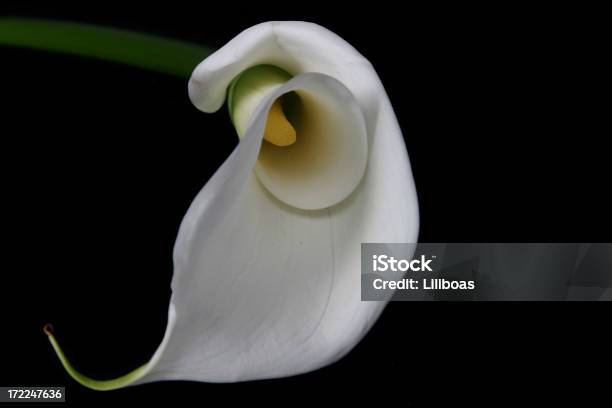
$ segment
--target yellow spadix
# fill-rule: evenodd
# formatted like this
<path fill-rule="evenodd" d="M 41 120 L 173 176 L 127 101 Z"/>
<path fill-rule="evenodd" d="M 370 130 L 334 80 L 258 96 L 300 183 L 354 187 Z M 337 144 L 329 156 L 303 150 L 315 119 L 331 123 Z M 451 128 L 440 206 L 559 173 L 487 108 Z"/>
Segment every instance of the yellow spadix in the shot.
<path fill-rule="evenodd" d="M 244 135 L 250 119 L 255 110 L 262 100 L 274 90 L 291 79 L 291 75 L 285 71 L 277 67 L 269 65 L 259 65 L 250 68 L 244 72 L 233 81 L 228 90 L 228 105 L 233 123 L 240 138 Z M 292 145 L 296 141 L 297 132 L 287 117 L 283 108 L 283 96 L 275 101 L 270 109 L 264 134 L 264 140 L 274 145 L 281 147 Z"/>

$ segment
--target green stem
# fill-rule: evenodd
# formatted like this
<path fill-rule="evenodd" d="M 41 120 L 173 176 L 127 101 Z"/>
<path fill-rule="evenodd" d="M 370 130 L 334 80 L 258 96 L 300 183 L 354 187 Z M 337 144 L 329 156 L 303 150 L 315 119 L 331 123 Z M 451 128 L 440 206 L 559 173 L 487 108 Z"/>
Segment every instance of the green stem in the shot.
<path fill-rule="evenodd" d="M 77 382 L 86 387 L 96 390 L 103 391 L 116 389 L 126 386 L 140 378 L 145 374 L 148 366 L 148 363 L 137 368 L 129 373 L 114 379 L 106 380 L 98 380 L 85 376 L 74 368 L 65 355 L 54 336 L 52 326 L 48 324 L 44 326 L 43 330 L 48 337 L 51 344 L 67 373 Z"/>
<path fill-rule="evenodd" d="M 0 18 L 0 45 L 16 46 L 71 54 L 116 62 L 180 77 L 187 78 L 199 62 L 212 53 L 212 49 L 191 43 L 145 34 L 118 29 L 85 24 L 12 17 Z"/>

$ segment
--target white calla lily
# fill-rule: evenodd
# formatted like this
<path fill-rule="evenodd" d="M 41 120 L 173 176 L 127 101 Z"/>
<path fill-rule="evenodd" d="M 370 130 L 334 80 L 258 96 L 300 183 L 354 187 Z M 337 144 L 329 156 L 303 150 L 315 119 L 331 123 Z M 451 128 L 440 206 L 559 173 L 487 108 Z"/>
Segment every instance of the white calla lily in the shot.
<path fill-rule="evenodd" d="M 122 379 L 103 381 L 90 380 L 73 370 L 51 334 L 50 339 L 65 367 L 76 380 L 92 388 L 107 389 L 160 380 L 192 380 L 210 382 L 230 382 L 289 376 L 314 370 L 334 362 L 350 351 L 371 328 L 387 302 L 361 302 L 360 247 L 361 242 L 416 242 L 418 231 L 418 206 L 410 166 L 401 131 L 383 87 L 371 64 L 343 39 L 316 24 L 300 22 L 268 22 L 247 29 L 196 67 L 189 84 L 189 94 L 196 107 L 208 113 L 220 109 L 233 80 L 250 68 L 269 64 L 290 74 L 287 78 L 255 87 L 252 93 L 234 94 L 230 104 L 233 120 L 242 141 L 199 193 L 182 222 L 174 249 L 174 273 L 167 331 L 154 357 L 145 365 Z M 296 95 L 300 103 L 296 113 L 287 116 L 295 130 L 295 139 L 275 145 L 263 139 L 276 102 L 285 95 Z"/>

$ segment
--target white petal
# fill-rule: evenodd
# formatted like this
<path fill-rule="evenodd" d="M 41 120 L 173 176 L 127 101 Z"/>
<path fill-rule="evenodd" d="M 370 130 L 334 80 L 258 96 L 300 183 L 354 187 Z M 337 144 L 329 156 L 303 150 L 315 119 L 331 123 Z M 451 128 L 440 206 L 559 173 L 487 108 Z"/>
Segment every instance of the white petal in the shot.
<path fill-rule="evenodd" d="M 270 96 L 257 111 L 247 133 L 236 149 L 197 196 L 182 223 L 174 250 L 175 271 L 168 329 L 163 342 L 137 383 L 174 379 L 222 382 L 280 377 L 307 372 L 334 362 L 352 349 L 368 331 L 382 311 L 387 302 L 361 302 L 360 297 L 360 243 L 365 242 L 416 242 L 418 231 L 418 209 L 415 189 L 405 145 L 393 111 L 379 78 L 369 63 L 347 43 L 331 32 L 314 24 L 298 22 L 263 23 L 245 31 L 198 66 L 189 84 L 190 98 L 203 111 L 213 111 L 222 106 L 228 83 L 245 68 L 260 64 L 274 64 L 297 76 Z M 254 173 L 268 109 L 275 98 L 291 89 L 304 89 L 323 98 L 342 98 L 348 88 L 363 114 L 368 138 L 368 165 L 361 183 L 346 199 L 331 207 L 320 210 L 300 210 L 278 200 L 263 187 Z"/>
<path fill-rule="evenodd" d="M 161 379 L 192 379 L 211 382 L 244 380 L 285 376 L 313 370 L 337 358 L 351 347 L 355 341 L 352 337 L 346 338 L 345 325 L 353 310 L 338 304 L 336 316 L 329 315 L 330 300 L 347 290 L 359 297 L 360 269 L 351 270 L 344 267 L 344 259 L 336 258 L 335 250 L 343 250 L 344 242 L 335 242 L 331 210 L 305 211 L 290 207 L 278 201 L 264 189 L 251 170 L 258 156 L 268 109 L 277 97 L 291 90 L 306 91 L 318 100 L 345 102 L 347 91 L 342 84 L 330 77 L 321 74 L 309 73 L 297 76 L 267 98 L 235 152 L 201 193 L 204 205 L 197 198 L 184 221 L 175 249 L 175 270 L 172 301 L 177 309 L 175 326 L 161 361 L 144 380 Z M 226 180 L 218 191 L 207 192 L 211 185 L 216 186 L 218 177 Z M 224 198 L 215 200 L 222 193 Z"/>
<path fill-rule="evenodd" d="M 144 380 L 187 379 L 206 381 L 234 381 L 278 377 L 307 372 L 335 361 L 352 349 L 367 332 L 384 308 L 386 302 L 361 302 L 360 297 L 360 242 L 416 242 L 418 231 L 418 209 L 415 188 L 402 135 L 384 89 L 371 65 L 347 43 L 331 32 L 314 24 L 295 22 L 261 24 L 245 31 L 197 67 L 190 82 L 190 95 L 196 106 L 205 111 L 217 110 L 223 103 L 226 87 L 235 76 L 248 67 L 264 63 L 274 64 L 296 75 L 306 72 L 320 72 L 335 78 L 350 90 L 363 112 L 369 139 L 368 167 L 361 185 L 344 201 L 325 210 L 303 211 L 284 204 L 267 193 L 250 170 L 256 161 L 255 151 L 261 140 L 265 118 L 261 110 L 250 130 L 257 136 L 245 137 L 236 150 L 198 197 L 185 218 L 175 250 L 176 275 L 173 284 L 177 315 L 176 328 L 162 359 Z M 276 94 L 281 94 L 290 88 L 314 86 L 316 77 L 301 74 Z M 277 95 L 271 95 L 265 110 Z M 238 180 L 246 174 L 244 185 Z M 216 215 L 225 211 L 224 218 Z"/>

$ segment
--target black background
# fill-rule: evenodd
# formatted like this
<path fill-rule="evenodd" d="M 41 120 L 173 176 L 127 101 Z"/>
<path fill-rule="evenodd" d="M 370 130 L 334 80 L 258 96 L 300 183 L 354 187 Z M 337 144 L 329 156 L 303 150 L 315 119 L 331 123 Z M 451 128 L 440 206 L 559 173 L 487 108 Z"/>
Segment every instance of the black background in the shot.
<path fill-rule="evenodd" d="M 66 385 L 69 403 L 149 402 L 175 399 L 209 406 L 215 398 L 236 402 L 291 404 L 314 395 L 323 404 L 328 393 L 383 401 L 388 398 L 415 407 L 442 399 L 469 401 L 484 399 L 494 404 L 516 399 L 522 404 L 574 397 L 583 406 L 605 390 L 610 364 L 609 303 L 392 303 L 364 341 L 341 362 L 313 373 L 287 379 L 220 385 L 184 382 L 155 383 L 106 393 L 85 390 L 65 374 L 40 328 L 49 321 L 76 368 L 93 377 L 110 378 L 148 361 L 164 333 L 172 269 L 171 252 L 179 223 L 194 196 L 233 149 L 237 142 L 225 109 L 211 116 L 195 110 L 187 96 L 187 81 L 111 63 L 23 49 L 0 47 L 1 139 L 3 245 L 0 385 Z M 308 4 L 291 11 L 290 4 L 242 6 L 236 3 L 221 11 L 218 6 L 169 4 L 136 8 L 117 7 L 5 6 L 2 14 L 50 18 L 102 24 L 183 39 L 218 48 L 246 27 L 262 21 L 296 19 L 316 22 L 338 33 L 369 58 L 383 80 L 405 136 L 419 196 L 421 219 L 421 242 L 612 242 L 608 132 L 597 126 L 604 111 L 602 83 L 597 79 L 603 57 L 595 11 L 523 8 L 392 8 L 379 4 L 343 6 L 334 12 Z"/>

